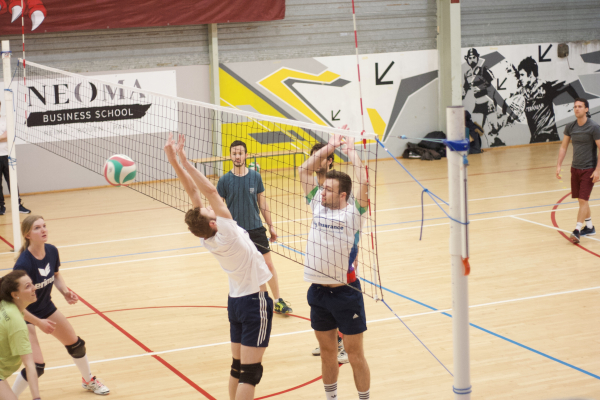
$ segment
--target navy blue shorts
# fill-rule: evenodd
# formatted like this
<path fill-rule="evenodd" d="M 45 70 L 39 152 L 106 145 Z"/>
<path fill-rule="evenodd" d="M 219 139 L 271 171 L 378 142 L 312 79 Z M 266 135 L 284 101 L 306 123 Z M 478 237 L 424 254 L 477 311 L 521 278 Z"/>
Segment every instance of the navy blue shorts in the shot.
<path fill-rule="evenodd" d="M 32 313 L 35 316 L 40 319 L 46 319 L 56 312 L 57 308 L 52 301 L 48 304 L 48 306 L 42 311 L 44 312 L 39 312 L 34 314 Z M 32 324 L 29 322 L 25 321 L 27 325 L 28 324 Z"/>
<path fill-rule="evenodd" d="M 350 335 L 362 333 L 367 330 L 364 304 L 360 281 L 357 280 L 349 285 L 359 290 L 358 291 L 345 285 L 333 288 L 324 286 L 317 284 L 312 284 L 309 288 L 307 295 L 307 299 L 311 309 L 311 326 L 316 331 L 329 331 L 337 328 L 341 333 Z"/>
<path fill-rule="evenodd" d="M 259 292 L 241 297 L 228 297 L 228 315 L 230 323 L 230 339 L 232 343 L 240 343 L 245 346 L 252 347 L 267 347 L 268 345 L 271 331 L 273 314 L 273 301 L 269 296 L 267 292 Z"/>

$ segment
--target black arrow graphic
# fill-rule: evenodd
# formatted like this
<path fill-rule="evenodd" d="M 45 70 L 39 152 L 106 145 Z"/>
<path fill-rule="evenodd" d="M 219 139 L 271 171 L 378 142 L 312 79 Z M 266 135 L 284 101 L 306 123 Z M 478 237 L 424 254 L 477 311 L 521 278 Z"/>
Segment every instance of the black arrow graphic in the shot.
<path fill-rule="evenodd" d="M 501 86 L 506 82 L 507 78 L 504 78 L 504 79 L 501 84 L 498 77 L 497 82 L 497 89 L 498 91 L 502 90 L 506 90 L 506 88 Z"/>
<path fill-rule="evenodd" d="M 394 64 L 393 60 L 391 63 L 383 73 L 380 78 L 378 68 L 378 63 L 375 63 L 376 75 L 376 85 L 384 85 L 393 84 L 393 81 L 383 81 L 383 79 L 390 69 Z"/>
<path fill-rule="evenodd" d="M 550 62 L 551 60 L 551 58 L 544 58 L 549 51 L 552 47 L 553 46 L 551 43 L 542 55 L 542 49 L 540 44 L 538 47 L 538 61 L 541 62 Z"/>
<path fill-rule="evenodd" d="M 339 111 L 334 115 L 333 113 L 333 109 L 331 112 L 332 117 L 331 120 L 334 121 L 338 121 L 341 119 L 337 118 L 336 118 L 339 114 L 341 110 L 337 110 Z"/>

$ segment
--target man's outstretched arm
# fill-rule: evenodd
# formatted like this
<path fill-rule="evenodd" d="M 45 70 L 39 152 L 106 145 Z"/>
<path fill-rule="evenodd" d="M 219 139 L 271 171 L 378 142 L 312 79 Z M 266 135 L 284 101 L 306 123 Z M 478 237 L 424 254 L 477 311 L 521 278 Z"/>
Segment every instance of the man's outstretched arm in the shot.
<path fill-rule="evenodd" d="M 349 161 L 351 162 L 354 168 L 354 176 L 359 180 L 353 184 L 354 188 L 354 194 L 355 198 L 358 202 L 361 208 L 366 208 L 368 205 L 369 186 L 367 180 L 367 175 L 365 167 L 362 162 L 352 143 L 347 144 L 347 148 L 344 150 L 348 156 Z"/>
<path fill-rule="evenodd" d="M 202 204 L 200 192 L 198 188 L 186 170 L 182 168 L 177 159 L 177 155 L 178 147 L 183 146 L 182 137 L 180 137 L 179 143 L 175 143 L 171 132 L 164 148 L 168 160 L 174 169 L 187 194 L 192 202 L 194 208 L 202 208 Z"/>
<path fill-rule="evenodd" d="M 225 218 L 232 219 L 231 214 L 226 205 L 223 201 L 216 188 L 205 175 L 196 169 L 188 160 L 185 153 L 183 144 L 184 140 L 183 135 L 180 135 L 180 140 L 182 144 L 180 148 L 178 146 L 178 153 L 181 164 L 186 170 L 199 190 L 206 198 L 217 216 Z"/>
<path fill-rule="evenodd" d="M 298 169 L 300 179 L 304 193 L 308 195 L 315 185 L 312 179 L 312 174 L 318 170 L 319 163 L 335 151 L 335 149 L 341 145 L 342 135 L 335 134 L 330 137 L 328 144 L 317 151 L 304 162 Z M 346 125 L 342 128 L 345 129 Z"/>

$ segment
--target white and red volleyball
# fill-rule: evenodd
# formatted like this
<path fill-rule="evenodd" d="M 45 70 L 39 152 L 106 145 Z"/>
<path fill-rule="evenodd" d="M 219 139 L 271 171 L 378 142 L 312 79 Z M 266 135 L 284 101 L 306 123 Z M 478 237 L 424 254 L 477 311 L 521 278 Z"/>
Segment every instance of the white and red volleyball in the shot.
<path fill-rule="evenodd" d="M 104 167 L 104 176 L 108 183 L 114 186 L 126 186 L 130 184 L 135 180 L 137 169 L 135 162 L 129 157 L 125 155 L 114 155 L 107 160 Z"/>

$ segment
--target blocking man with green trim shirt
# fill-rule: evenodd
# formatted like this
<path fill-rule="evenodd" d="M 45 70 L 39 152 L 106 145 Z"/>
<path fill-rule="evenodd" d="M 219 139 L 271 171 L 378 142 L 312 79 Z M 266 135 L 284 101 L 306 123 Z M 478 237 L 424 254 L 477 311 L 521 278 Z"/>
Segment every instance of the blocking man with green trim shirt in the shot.
<path fill-rule="evenodd" d="M 360 239 L 361 217 L 368 208 L 368 186 L 366 172 L 357 153 L 352 145 L 343 148 L 354 167 L 354 175 L 358 181 L 353 183 L 349 175 L 339 171 L 328 171 L 322 187 L 315 187 L 312 175 L 334 150 L 345 142 L 341 135 L 332 135 L 328 144 L 312 154 L 298 170 L 303 189 L 313 214 L 306 250 L 304 274 L 304 279 L 311 283 L 306 297 L 311 309 L 311 325 L 319 342 L 324 387 L 327 399 L 337 398 L 337 382 L 339 371 L 337 360 L 338 352 L 337 329 L 343 334 L 343 341 L 353 372 L 356 387 L 361 400 L 370 399 L 370 373 L 363 349 L 363 333 L 367 330 L 366 317 L 360 281 L 357 279 L 353 264 L 357 254 Z M 353 185 L 355 201 L 349 204 L 348 199 L 352 193 Z"/>

